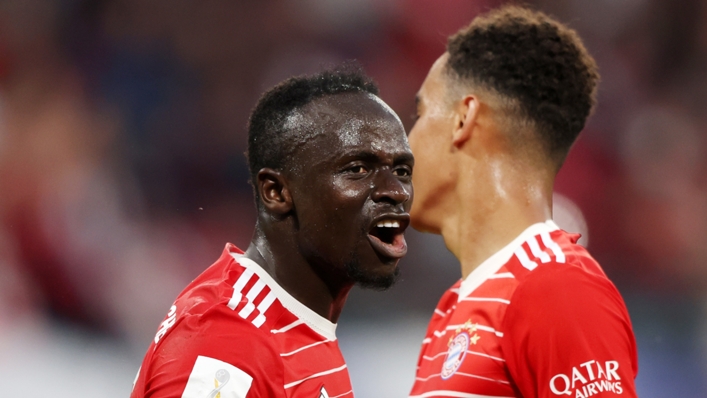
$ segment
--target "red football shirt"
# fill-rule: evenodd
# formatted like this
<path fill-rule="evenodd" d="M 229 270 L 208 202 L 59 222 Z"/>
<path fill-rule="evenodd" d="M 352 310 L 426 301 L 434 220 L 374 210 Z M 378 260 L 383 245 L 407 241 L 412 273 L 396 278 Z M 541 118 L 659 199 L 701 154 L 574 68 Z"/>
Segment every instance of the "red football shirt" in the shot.
<path fill-rule="evenodd" d="M 636 397 L 634 379 L 637 373 L 636 345 L 627 309 L 615 286 L 610 282 L 598 264 L 583 247 L 576 244 L 578 237 L 559 230 L 552 221 L 531 226 L 508 245 L 481 264 L 464 280 L 457 283 L 443 295 L 431 319 L 418 361 L 417 375 L 410 397 L 508 397 L 541 398 Z"/>
<path fill-rule="evenodd" d="M 177 298 L 160 327 L 146 354 L 134 385 L 131 398 L 164 398 L 168 397 L 203 398 L 300 397 L 317 398 L 352 397 L 353 393 L 346 365 L 335 336 L 335 324 L 320 316 L 295 299 L 273 280 L 270 275 L 233 245 L 228 244 L 219 260 L 197 277 Z"/>

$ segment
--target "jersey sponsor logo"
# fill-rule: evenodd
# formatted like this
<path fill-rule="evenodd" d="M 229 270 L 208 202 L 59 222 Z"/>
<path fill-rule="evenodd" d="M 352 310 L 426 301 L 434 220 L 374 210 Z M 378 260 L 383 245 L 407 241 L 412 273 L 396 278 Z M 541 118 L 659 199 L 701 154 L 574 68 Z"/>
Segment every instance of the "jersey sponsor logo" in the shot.
<path fill-rule="evenodd" d="M 448 350 L 443 363 L 440 377 L 444 380 L 448 379 L 458 370 L 466 356 L 466 353 L 470 345 L 475 345 L 481 337 L 474 332 L 477 330 L 477 325 L 470 322 L 468 319 L 464 324 L 458 327 L 450 338 L 448 344 Z"/>
<path fill-rule="evenodd" d="M 621 379 L 618 374 L 619 364 L 617 361 L 606 361 L 602 363 L 592 360 L 571 368 L 570 374 L 557 374 L 550 379 L 549 385 L 552 392 L 556 395 L 568 395 L 575 398 L 586 398 L 604 392 L 611 392 L 618 395 L 623 394 L 623 388 L 621 384 Z"/>
<path fill-rule="evenodd" d="M 212 358 L 198 355 L 181 398 L 245 398 L 251 386 L 253 378 L 242 370 L 228 363 Z"/>
<path fill-rule="evenodd" d="M 172 305 L 167 315 L 167 317 L 160 325 L 154 339 L 155 344 L 159 343 L 160 340 L 174 324 L 176 320 L 176 312 L 177 308 L 176 305 Z"/>

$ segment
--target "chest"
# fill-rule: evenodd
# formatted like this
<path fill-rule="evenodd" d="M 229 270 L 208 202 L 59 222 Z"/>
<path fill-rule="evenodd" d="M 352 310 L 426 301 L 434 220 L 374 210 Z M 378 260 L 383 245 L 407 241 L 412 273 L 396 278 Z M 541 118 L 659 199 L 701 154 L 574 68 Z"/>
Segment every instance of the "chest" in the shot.
<path fill-rule="evenodd" d="M 282 361 L 284 373 L 284 388 L 288 397 L 300 397 L 325 398 L 337 396 L 348 397 L 353 395 L 348 369 L 346 365 L 336 340 L 332 341 L 307 333 L 297 333 L 297 329 L 282 336 L 273 335 L 274 339 L 279 337 L 281 350 L 280 356 Z"/>
<path fill-rule="evenodd" d="M 502 315 L 497 306 L 475 305 L 468 302 L 460 302 L 445 311 L 439 311 L 433 320 L 419 358 L 417 375 L 412 395 L 435 391 L 450 391 L 499 396 L 514 396 L 508 379 L 506 365 L 501 348 L 501 340 L 504 334 L 500 330 Z"/>

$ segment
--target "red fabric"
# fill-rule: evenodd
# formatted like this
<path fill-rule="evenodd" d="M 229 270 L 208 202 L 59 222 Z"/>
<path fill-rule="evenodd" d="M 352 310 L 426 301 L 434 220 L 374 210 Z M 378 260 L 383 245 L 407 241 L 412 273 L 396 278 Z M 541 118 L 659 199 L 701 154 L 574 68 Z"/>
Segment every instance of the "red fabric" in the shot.
<path fill-rule="evenodd" d="M 175 302 L 174 322 L 170 326 L 170 314 L 165 318 L 147 352 L 130 398 L 182 397 L 197 357 L 202 356 L 219 360 L 234 366 L 251 376 L 253 380 L 246 397 L 291 397 L 295 396 L 318 397 L 323 386 L 330 396 L 352 397 L 350 379 L 336 339 L 329 338 L 318 332 L 306 320 L 302 319 L 283 306 L 282 299 L 268 281 L 256 274 L 252 275 L 241 289 L 242 297 L 232 310 L 228 305 L 234 295 L 234 286 L 247 269 L 231 256 L 242 252 L 229 243 L 220 259 L 197 278 L 181 293 Z M 266 318 L 258 327 L 257 317 L 262 313 L 257 308 L 271 292 L 277 297 L 262 314 Z M 251 301 L 246 294 L 259 283 L 265 285 Z M 250 302 L 256 307 L 245 319 L 239 314 Z"/>
<path fill-rule="evenodd" d="M 547 232 L 547 242 L 538 234 L 525 237 L 513 247 L 505 248 L 510 257 L 505 263 L 481 265 L 464 283 L 476 278 L 478 286 L 465 296 L 457 296 L 461 282 L 452 287 L 443 297 L 433 315 L 419 358 L 417 377 L 410 396 L 467 396 L 462 394 L 527 398 L 544 397 L 636 397 L 634 381 L 637 371 L 636 344 L 626 307 L 617 290 L 586 250 L 575 243 L 578 236 L 558 230 Z M 551 241 L 555 244 L 554 249 L 545 244 Z M 520 257 L 528 256 L 524 263 Z"/>

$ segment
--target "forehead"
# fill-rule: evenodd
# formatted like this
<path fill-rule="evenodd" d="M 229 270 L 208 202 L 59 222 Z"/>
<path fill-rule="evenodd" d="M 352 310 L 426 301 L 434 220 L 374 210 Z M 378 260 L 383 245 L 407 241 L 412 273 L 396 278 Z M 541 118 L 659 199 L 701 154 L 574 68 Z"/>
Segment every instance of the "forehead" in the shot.
<path fill-rule="evenodd" d="M 308 147 L 319 152 L 319 159 L 341 156 L 350 151 L 368 151 L 384 153 L 396 153 L 409 151 L 406 134 L 400 120 L 391 108 L 376 96 L 368 93 L 344 93 L 316 99 L 302 109 L 302 116 L 310 120 L 317 133 L 308 139 L 303 148 L 305 151 Z"/>
<path fill-rule="evenodd" d="M 447 81 L 444 75 L 444 69 L 449 54 L 445 53 L 437 59 L 430 69 L 418 93 L 417 97 L 418 105 L 428 105 L 437 101 L 446 93 L 447 85 Z"/>

